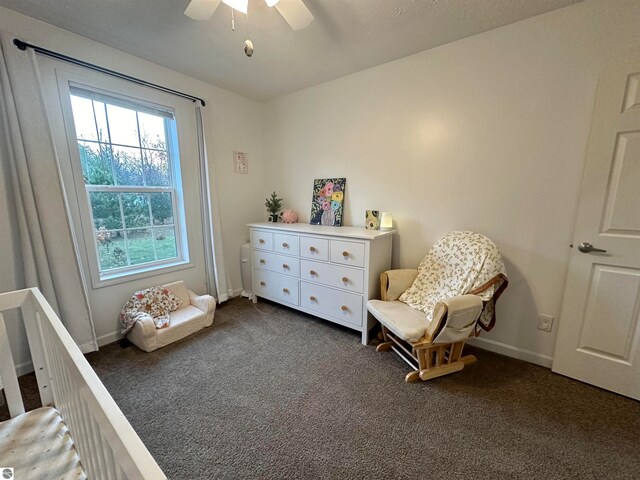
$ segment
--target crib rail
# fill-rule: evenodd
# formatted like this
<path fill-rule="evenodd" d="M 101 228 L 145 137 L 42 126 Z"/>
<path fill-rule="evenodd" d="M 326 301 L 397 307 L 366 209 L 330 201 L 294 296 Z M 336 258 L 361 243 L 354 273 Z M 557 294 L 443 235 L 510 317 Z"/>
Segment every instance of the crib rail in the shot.
<path fill-rule="evenodd" d="M 41 399 L 43 406 L 56 406 L 68 427 L 88 477 L 94 479 L 131 479 L 160 480 L 166 478 L 153 458 L 82 354 L 77 346 L 39 290 L 33 288 L 0 294 L 0 380 L 4 388 L 10 415 L 14 417 L 25 412 L 5 325 L 4 312 L 14 309 L 21 309 Z"/>

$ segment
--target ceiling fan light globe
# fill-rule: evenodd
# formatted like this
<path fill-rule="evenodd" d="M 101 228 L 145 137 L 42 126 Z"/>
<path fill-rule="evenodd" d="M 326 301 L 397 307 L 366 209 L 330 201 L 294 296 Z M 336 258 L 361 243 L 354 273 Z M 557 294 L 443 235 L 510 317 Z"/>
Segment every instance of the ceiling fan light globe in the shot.
<path fill-rule="evenodd" d="M 250 41 L 252 40 L 247 39 L 244 43 L 244 50 L 245 54 L 247 57 L 251 57 L 253 54 L 254 50 L 253 43 Z"/>
<path fill-rule="evenodd" d="M 266 4 L 270 7 L 272 7 L 276 5 L 279 1 L 280 0 L 265 0 Z"/>
<path fill-rule="evenodd" d="M 242 13 L 247 14 L 248 4 L 248 0 L 222 0 L 222 2 L 234 9 Z"/>

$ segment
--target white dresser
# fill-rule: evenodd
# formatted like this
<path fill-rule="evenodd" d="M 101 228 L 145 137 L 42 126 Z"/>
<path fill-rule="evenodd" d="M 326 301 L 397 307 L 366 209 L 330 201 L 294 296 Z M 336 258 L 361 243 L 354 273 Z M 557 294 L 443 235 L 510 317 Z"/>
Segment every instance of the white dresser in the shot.
<path fill-rule="evenodd" d="M 368 333 L 375 321 L 366 311 L 367 299 L 379 298 L 379 274 L 391 268 L 392 237 L 395 231 L 378 231 L 355 227 L 330 227 L 302 224 L 250 223 L 252 276 L 254 300 L 259 296 L 362 332 L 362 344 L 368 344 Z"/>

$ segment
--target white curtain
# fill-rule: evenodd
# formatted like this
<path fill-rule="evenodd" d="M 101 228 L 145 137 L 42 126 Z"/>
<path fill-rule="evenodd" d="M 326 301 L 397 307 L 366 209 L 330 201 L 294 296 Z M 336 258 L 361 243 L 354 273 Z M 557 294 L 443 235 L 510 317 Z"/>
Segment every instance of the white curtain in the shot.
<path fill-rule="evenodd" d="M 0 31 L 0 160 L 3 164 L 2 173 L 7 176 L 3 182 L 8 188 L 3 196 L 9 203 L 0 210 L 0 229 L 9 233 L 2 237 L 3 254 L 16 256 L 11 270 L 2 272 L 4 288 L 16 289 L 28 287 L 38 287 L 59 316 L 73 338 L 84 352 L 98 350 L 84 278 L 77 253 L 77 244 L 72 228 L 57 158 L 41 90 L 35 54 L 32 50 L 20 51 L 13 44 L 13 37 Z"/>
<path fill-rule="evenodd" d="M 198 105 L 196 109 L 196 119 L 198 132 L 198 140 L 202 197 L 202 215 L 207 276 L 207 282 L 210 294 L 214 296 L 218 302 L 224 302 L 232 296 L 233 290 L 227 281 L 228 277 L 224 261 L 220 211 L 217 189 L 212 190 L 211 185 L 216 186 L 215 179 L 211 179 L 209 174 L 208 161 L 206 150 L 205 129 L 202 107 Z"/>

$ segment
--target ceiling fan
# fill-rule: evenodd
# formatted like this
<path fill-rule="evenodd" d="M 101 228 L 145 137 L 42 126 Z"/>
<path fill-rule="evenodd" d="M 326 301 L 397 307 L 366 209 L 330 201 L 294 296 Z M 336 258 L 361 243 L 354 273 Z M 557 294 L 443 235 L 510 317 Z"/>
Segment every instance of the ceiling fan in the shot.
<path fill-rule="evenodd" d="M 313 20 L 313 16 L 302 0 L 265 0 L 268 6 L 276 8 L 293 30 L 301 30 L 308 26 Z M 207 20 L 211 17 L 221 1 L 236 10 L 246 14 L 248 7 L 248 0 L 191 0 L 184 13 L 189 17 L 196 20 Z"/>

